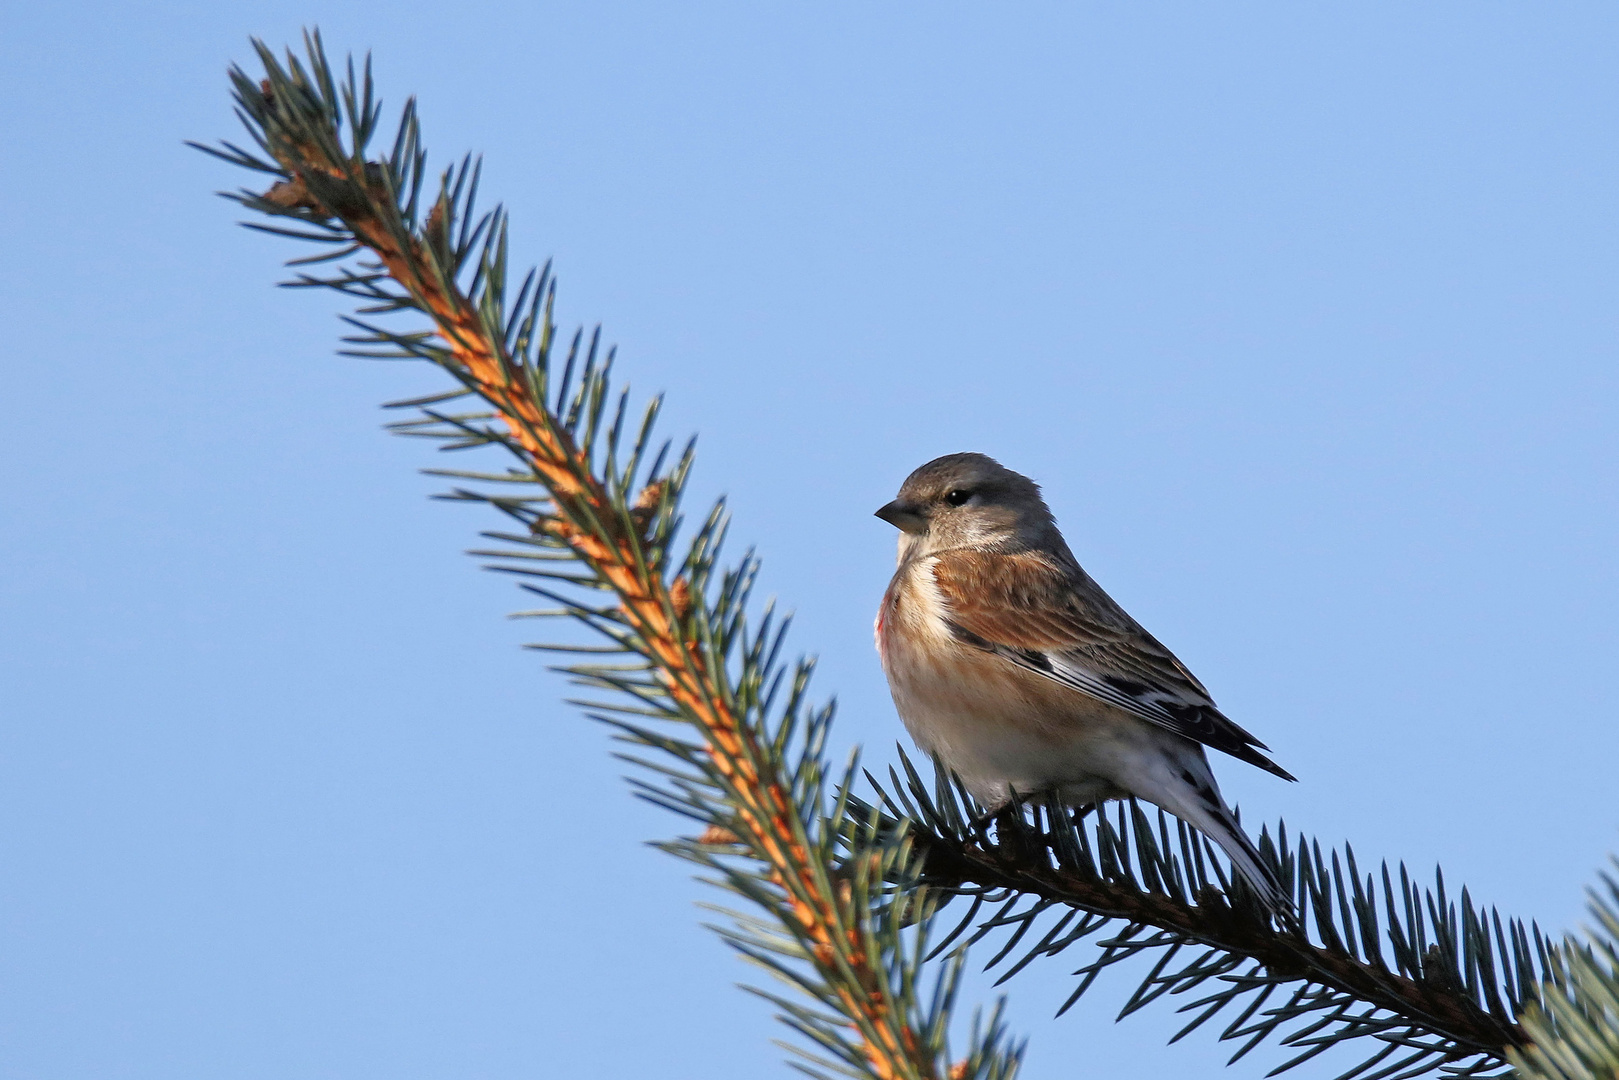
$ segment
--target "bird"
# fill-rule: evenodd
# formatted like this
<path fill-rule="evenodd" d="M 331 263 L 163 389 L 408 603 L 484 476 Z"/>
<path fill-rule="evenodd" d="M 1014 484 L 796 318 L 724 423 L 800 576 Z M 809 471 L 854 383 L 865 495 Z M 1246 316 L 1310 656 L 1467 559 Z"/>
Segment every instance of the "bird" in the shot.
<path fill-rule="evenodd" d="M 876 515 L 899 529 L 896 570 L 882 600 L 875 626 L 876 645 L 897 711 L 917 746 L 957 775 L 969 794 L 993 812 L 1015 798 L 1052 791 L 1067 805 L 1080 809 L 1111 799 L 1134 797 L 1152 803 L 1204 833 L 1220 846 L 1266 907 L 1279 914 L 1292 909 L 1285 891 L 1221 795 L 1204 748 L 1213 748 L 1289 781 L 1297 779 L 1264 755 L 1269 748 L 1221 712 L 1203 685 L 1174 654 L 1143 628 L 1079 566 L 1035 482 L 981 453 L 955 453 L 917 467 Z"/>

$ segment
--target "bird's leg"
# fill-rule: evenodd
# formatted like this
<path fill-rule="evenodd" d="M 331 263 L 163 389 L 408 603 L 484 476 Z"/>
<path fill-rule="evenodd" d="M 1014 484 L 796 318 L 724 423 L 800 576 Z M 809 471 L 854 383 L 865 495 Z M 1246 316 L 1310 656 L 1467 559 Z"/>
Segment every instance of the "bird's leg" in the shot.
<path fill-rule="evenodd" d="M 1034 802 L 1035 818 L 1032 828 L 1024 816 L 1025 801 L 1014 791 L 1010 799 L 994 812 L 996 844 L 1015 863 L 1026 863 L 1037 858 L 1047 841 L 1046 835 L 1040 830 L 1039 801 Z"/>
<path fill-rule="evenodd" d="M 1021 813 L 1021 807 L 1014 802 L 1002 807 L 994 816 L 996 844 L 1013 862 L 1022 863 L 1031 855 L 1027 824 Z"/>
<path fill-rule="evenodd" d="M 1034 807 L 1034 820 L 1032 824 L 1023 816 L 1025 801 L 1015 792 L 1004 802 L 972 818 L 967 824 L 967 831 L 985 847 L 998 848 L 1015 862 L 1026 862 L 1036 858 L 1039 851 L 1055 845 L 1055 830 L 1061 803 L 1054 792 L 1046 792 L 1042 798 L 1026 803 Z M 994 824 L 994 841 L 990 840 L 990 827 Z M 1046 815 L 1043 820 L 1039 809 L 1046 806 Z"/>
<path fill-rule="evenodd" d="M 1082 824 L 1085 817 L 1098 810 L 1101 802 L 1092 802 L 1079 806 L 1071 807 L 1069 819 L 1073 827 L 1077 828 Z"/>
<path fill-rule="evenodd" d="M 985 810 L 968 821 L 966 827 L 968 834 L 986 849 L 999 848 L 1012 852 L 1022 850 L 1013 835 L 1020 836 L 1028 827 L 1021 817 L 1021 805 L 1015 797 Z M 994 825 L 994 835 L 991 839 L 991 825 Z"/>
<path fill-rule="evenodd" d="M 998 819 L 1005 809 L 1007 804 L 986 810 L 975 816 L 966 823 L 966 830 L 969 836 L 977 840 L 985 847 L 991 846 L 989 838 L 989 825 Z"/>

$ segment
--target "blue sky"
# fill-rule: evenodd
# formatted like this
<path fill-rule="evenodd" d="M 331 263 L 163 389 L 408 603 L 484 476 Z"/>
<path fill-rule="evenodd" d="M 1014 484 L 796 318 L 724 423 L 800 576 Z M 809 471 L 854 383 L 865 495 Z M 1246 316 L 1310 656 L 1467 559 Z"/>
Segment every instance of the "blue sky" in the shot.
<path fill-rule="evenodd" d="M 223 72 L 255 34 L 281 44 L 318 22 L 334 52 L 372 49 L 388 103 L 419 94 L 434 160 L 486 152 L 486 192 L 511 205 L 518 261 L 557 260 L 563 327 L 601 322 L 638 390 L 667 392 L 666 431 L 701 434 L 696 497 L 730 496 L 739 537 L 766 557 L 764 589 L 798 612 L 795 636 L 840 702 L 836 755 L 859 743 L 880 763 L 902 735 L 870 645 L 870 619 L 892 564 L 892 530 L 871 515 L 912 467 L 942 452 L 979 449 L 1040 480 L 1081 562 L 1301 778 L 1291 786 L 1228 759 L 1215 768 L 1243 811 L 1466 883 L 1475 897 L 1559 931 L 1580 923 L 1583 888 L 1619 840 L 1613 769 L 1619 368 L 1615 367 L 1617 14 L 1599 3 L 912 5 L 270 4 L 37 5 L 8 12 L 0 80 L 10 438 L 0 530 L 0 1079 L 114 1079 L 786 1076 L 766 1008 L 733 987 L 751 975 L 706 931 L 686 869 L 643 845 L 680 826 L 627 796 L 605 734 L 559 702 L 566 688 L 520 645 L 542 631 L 502 618 L 522 596 L 460 554 L 488 518 L 429 500 L 431 454 L 381 432 L 377 403 L 438 387 L 430 370 L 335 358 L 337 298 L 272 289 L 290 246 L 240 229 L 215 191 L 244 181 L 180 142 L 237 136 Z M 1215 1075 L 1224 1056 L 1205 1034 L 1165 1049 L 1176 1020 L 1161 1008 L 1113 1025 L 1122 977 L 1058 1021 L 1076 953 L 1011 981 L 1012 1025 L 1031 1039 L 1027 1077 Z M 1229 1074 L 1259 1076 L 1280 1058 L 1258 1054 Z"/>

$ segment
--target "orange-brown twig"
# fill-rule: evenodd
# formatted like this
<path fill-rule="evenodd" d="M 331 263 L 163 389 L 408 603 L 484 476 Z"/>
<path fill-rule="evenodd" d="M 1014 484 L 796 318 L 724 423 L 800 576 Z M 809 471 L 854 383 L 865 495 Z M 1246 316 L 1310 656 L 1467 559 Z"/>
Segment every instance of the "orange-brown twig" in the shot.
<path fill-rule="evenodd" d="M 392 197 L 370 164 L 357 169 L 310 146 L 280 144 L 275 157 L 291 176 L 263 195 L 265 201 L 339 219 L 432 320 L 462 379 L 496 411 L 514 448 L 551 494 L 558 512 L 549 529 L 615 593 L 622 615 L 646 651 L 668 695 L 702 731 L 713 764 L 737 794 L 738 835 L 769 868 L 771 879 L 784 893 L 795 928 L 862 1037 L 865 1056 L 874 1074 L 886 1080 L 908 1077 L 935 1080 L 939 1071 L 892 1000 L 875 958 L 869 955 L 855 912 L 822 884 L 829 878 L 801 842 L 797 808 L 784 778 L 755 764 L 764 760 L 753 732 L 728 705 L 721 672 L 713 671 L 684 625 L 692 604 L 690 584 L 682 577 L 670 583 L 640 555 L 645 527 L 663 492 L 655 487 L 642 494 L 627 523 L 615 512 L 608 492 L 568 433 L 506 357 L 503 342 L 488 329 L 473 304 L 442 269 L 444 204 L 435 207 L 419 237 L 391 224 L 377 208 L 392 205 Z M 337 188 L 344 197 L 322 200 L 316 191 Z"/>

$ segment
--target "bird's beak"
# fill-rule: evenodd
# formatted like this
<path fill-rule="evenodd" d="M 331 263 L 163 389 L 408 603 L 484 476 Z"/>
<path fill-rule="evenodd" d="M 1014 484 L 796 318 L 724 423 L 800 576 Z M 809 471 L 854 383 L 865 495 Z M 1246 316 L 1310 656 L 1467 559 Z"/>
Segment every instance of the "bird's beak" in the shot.
<path fill-rule="evenodd" d="M 896 499 L 877 510 L 875 515 L 909 534 L 919 535 L 927 531 L 927 520 L 923 513 L 915 507 Z"/>

